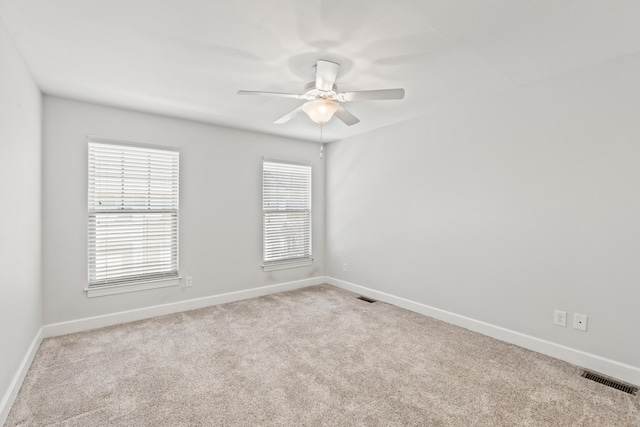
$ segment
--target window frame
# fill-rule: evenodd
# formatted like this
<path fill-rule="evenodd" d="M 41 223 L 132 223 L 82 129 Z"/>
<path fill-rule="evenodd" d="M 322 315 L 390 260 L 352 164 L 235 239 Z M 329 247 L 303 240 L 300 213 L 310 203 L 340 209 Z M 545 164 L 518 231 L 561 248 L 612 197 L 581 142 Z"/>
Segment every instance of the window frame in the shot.
<path fill-rule="evenodd" d="M 262 167 L 262 222 L 263 242 L 262 267 L 265 272 L 283 269 L 310 266 L 313 262 L 313 250 L 312 227 L 313 223 L 312 196 L 313 168 L 311 162 L 300 162 L 277 159 L 263 158 Z M 302 213 L 303 222 L 305 212 L 307 217 L 304 233 L 295 237 L 303 242 L 303 246 L 298 245 L 298 249 L 288 257 L 277 259 L 272 259 L 274 254 L 269 255 L 268 244 L 274 245 L 273 236 L 271 240 L 267 236 L 268 217 L 275 213 L 283 215 L 288 213 L 297 214 Z M 267 183 L 268 163 L 277 167 L 286 169 L 289 165 L 292 170 L 296 169 L 297 173 L 290 172 L 290 176 L 301 176 L 301 170 L 305 170 L 306 191 L 304 196 L 301 200 L 298 196 L 280 199 L 280 205 L 284 204 L 288 208 L 267 208 L 268 204 L 267 198 L 274 197 L 273 193 L 268 194 Z M 290 204 L 297 205 L 304 204 L 305 208 L 289 209 Z M 283 239 L 287 236 L 283 234 L 279 237 Z M 297 182 L 298 189 L 302 182 Z M 287 188 L 291 192 L 291 185 Z"/>
<path fill-rule="evenodd" d="M 110 139 L 88 135 L 87 140 L 87 157 L 88 161 L 87 178 L 87 286 L 85 290 L 89 298 L 179 285 L 181 279 L 179 273 L 179 181 L 180 147 L 154 145 Z M 111 284 L 108 277 L 95 280 L 98 274 L 95 259 L 99 256 L 107 256 L 108 251 L 100 252 L 97 248 L 95 235 L 99 230 L 97 217 L 107 218 L 113 214 L 116 222 L 123 213 L 139 217 L 126 225 L 164 226 L 162 251 L 170 253 L 168 261 L 166 254 L 161 255 L 163 266 L 170 265 L 169 270 L 162 268 L 149 272 L 143 270 L 144 262 L 133 263 L 139 270 L 128 277 L 121 274 L 112 279 Z M 148 170 L 159 167 L 158 160 L 151 161 L 152 154 L 167 156 L 171 164 L 169 174 L 170 190 L 159 191 L 157 186 L 160 181 L 149 176 L 145 177 L 149 188 L 156 187 L 154 190 L 149 190 L 143 195 L 132 196 L 132 189 L 124 187 L 133 169 L 124 168 L 120 176 L 115 180 L 122 179 L 121 186 L 126 189 L 119 194 L 101 197 L 111 197 L 110 203 L 105 203 L 108 207 L 101 209 L 95 207 L 107 200 L 99 198 L 100 191 L 109 193 L 113 184 L 107 184 L 98 189 L 96 169 L 97 162 L 91 157 L 99 148 L 117 151 L 123 149 L 121 156 L 129 160 L 145 151 L 149 153 Z M 126 254 L 135 258 L 149 258 L 149 248 L 145 244 L 141 250 L 139 245 Z M 147 239 L 146 231 L 139 232 L 125 235 Z M 159 225 L 153 222 L 159 219 L 165 224 Z M 113 204 L 114 199 L 122 200 Z M 102 227 L 103 232 L 109 227 Z M 145 214 L 151 214 L 149 219 Z"/>

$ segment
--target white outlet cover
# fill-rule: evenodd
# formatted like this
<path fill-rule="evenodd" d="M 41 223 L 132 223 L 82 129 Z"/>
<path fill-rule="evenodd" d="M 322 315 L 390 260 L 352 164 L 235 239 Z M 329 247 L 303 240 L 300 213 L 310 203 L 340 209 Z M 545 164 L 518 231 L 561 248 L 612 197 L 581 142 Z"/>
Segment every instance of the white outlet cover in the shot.
<path fill-rule="evenodd" d="M 574 316 L 573 328 L 583 331 L 587 331 L 588 316 L 583 314 L 575 313 Z"/>
<path fill-rule="evenodd" d="M 566 311 L 556 310 L 554 310 L 554 324 L 559 326 L 566 327 Z"/>

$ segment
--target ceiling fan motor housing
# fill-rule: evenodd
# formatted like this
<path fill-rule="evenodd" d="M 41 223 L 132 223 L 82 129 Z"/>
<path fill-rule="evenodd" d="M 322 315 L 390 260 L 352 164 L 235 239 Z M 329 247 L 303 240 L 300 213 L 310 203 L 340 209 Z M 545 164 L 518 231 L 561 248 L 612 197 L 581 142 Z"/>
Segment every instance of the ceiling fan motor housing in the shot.
<path fill-rule="evenodd" d="M 336 84 L 333 85 L 331 90 L 326 91 L 321 89 L 318 89 L 315 82 L 310 82 L 305 85 L 304 90 L 302 95 L 304 99 L 310 100 L 319 99 L 329 99 L 334 100 L 338 99 L 338 90 Z"/>

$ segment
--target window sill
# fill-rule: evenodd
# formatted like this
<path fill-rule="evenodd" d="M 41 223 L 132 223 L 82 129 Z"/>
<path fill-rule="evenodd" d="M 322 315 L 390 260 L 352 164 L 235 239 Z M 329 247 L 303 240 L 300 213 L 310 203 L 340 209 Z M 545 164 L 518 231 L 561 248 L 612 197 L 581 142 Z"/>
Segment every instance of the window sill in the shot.
<path fill-rule="evenodd" d="M 88 298 L 98 297 L 133 292 L 154 289 L 167 287 L 178 286 L 180 283 L 181 277 L 175 278 L 174 278 L 128 284 L 115 285 L 85 288 Z"/>
<path fill-rule="evenodd" d="M 305 260 L 290 262 L 285 262 L 270 264 L 263 264 L 262 267 L 264 272 L 286 269 L 301 267 L 310 266 L 313 264 L 313 259 L 305 259 Z"/>

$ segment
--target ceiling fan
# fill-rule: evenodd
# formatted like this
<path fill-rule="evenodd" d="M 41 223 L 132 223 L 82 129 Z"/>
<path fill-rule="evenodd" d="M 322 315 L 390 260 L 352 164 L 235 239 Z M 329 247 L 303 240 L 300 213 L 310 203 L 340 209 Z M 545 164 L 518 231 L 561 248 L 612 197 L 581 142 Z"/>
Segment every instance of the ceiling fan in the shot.
<path fill-rule="evenodd" d="M 373 90 L 344 92 L 339 92 L 335 83 L 340 65 L 334 62 L 319 59 L 314 67 L 316 76 L 315 81 L 307 84 L 301 94 L 239 90 L 238 95 L 256 95 L 299 99 L 308 101 L 274 122 L 274 124 L 282 124 L 287 122 L 302 110 L 316 123 L 322 125 L 330 120 L 334 115 L 348 126 L 357 124 L 360 120 L 338 103 L 354 101 L 400 99 L 404 98 L 404 89 L 400 88 L 394 89 Z"/>

